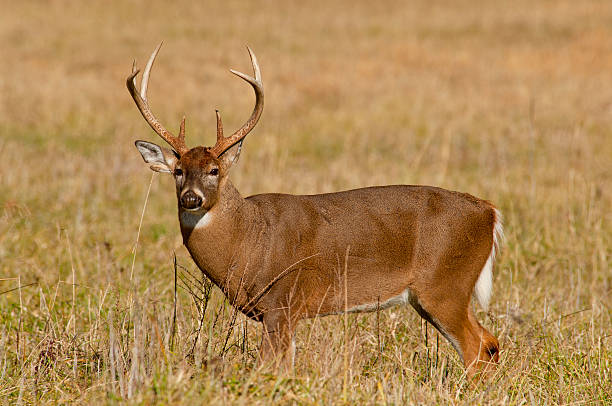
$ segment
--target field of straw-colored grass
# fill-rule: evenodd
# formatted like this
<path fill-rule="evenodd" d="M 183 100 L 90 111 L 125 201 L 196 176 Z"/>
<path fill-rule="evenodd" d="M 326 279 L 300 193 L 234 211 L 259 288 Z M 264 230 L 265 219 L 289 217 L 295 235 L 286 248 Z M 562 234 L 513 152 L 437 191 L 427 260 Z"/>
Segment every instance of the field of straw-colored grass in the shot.
<path fill-rule="evenodd" d="M 0 397 L 2 403 L 78 403 L 261 404 L 450 404 L 611 404 L 612 393 L 612 1 L 396 1 L 280 2 L 42 1 L 14 2 L 2 0 L 0 18 Z M 148 170 L 132 143 L 138 138 L 161 143 L 139 114 L 124 85 L 134 57 L 141 66 L 160 40 L 165 42 L 152 74 L 148 95 L 155 114 L 173 131 L 186 113 L 188 145 L 214 144 L 214 108 L 220 108 L 227 131 L 240 126 L 252 111 L 252 89 L 227 71 L 227 67 L 250 72 L 246 43 L 257 53 L 265 84 L 266 108 L 258 126 L 248 137 L 231 178 L 243 195 L 266 192 L 319 193 L 380 184 L 431 184 L 492 200 L 504 214 L 506 241 L 494 273 L 494 290 L 489 316 L 476 306 L 478 318 L 501 341 L 501 360 L 495 375 L 484 384 L 470 385 L 454 349 L 410 308 L 395 308 L 379 313 L 319 318 L 302 323 L 298 329 L 295 369 L 287 375 L 259 369 L 256 362 L 260 326 L 237 313 L 202 276 L 183 247 L 178 226 L 173 180 Z"/>

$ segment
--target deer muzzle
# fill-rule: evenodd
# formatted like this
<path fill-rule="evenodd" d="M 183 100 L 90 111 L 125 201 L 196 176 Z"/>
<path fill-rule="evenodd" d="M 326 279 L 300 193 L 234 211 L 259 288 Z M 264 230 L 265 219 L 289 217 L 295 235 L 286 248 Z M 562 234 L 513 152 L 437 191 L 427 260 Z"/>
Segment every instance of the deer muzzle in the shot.
<path fill-rule="evenodd" d="M 203 198 L 191 190 L 188 190 L 182 194 L 180 198 L 180 203 L 183 208 L 187 210 L 194 211 L 200 209 L 203 203 Z"/>

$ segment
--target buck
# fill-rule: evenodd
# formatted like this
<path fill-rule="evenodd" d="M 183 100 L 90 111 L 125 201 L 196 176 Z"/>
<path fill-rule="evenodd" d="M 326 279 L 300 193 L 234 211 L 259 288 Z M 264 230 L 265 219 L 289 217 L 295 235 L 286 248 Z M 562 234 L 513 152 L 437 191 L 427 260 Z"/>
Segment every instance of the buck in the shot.
<path fill-rule="evenodd" d="M 190 149 L 185 145 L 185 117 L 181 122 L 178 136 L 172 135 L 153 115 L 147 99 L 147 89 L 150 72 L 161 45 L 152 54 L 143 72 L 141 86 L 137 90 L 136 79 L 139 72 L 134 65 L 127 81 L 129 91 L 144 119 L 172 149 L 167 149 L 146 141 L 136 141 L 136 147 L 153 171 L 169 173 L 175 178 L 179 223 L 184 244 L 200 270 L 221 289 L 232 304 L 249 317 L 263 324 L 260 357 L 264 363 L 273 360 L 288 365 L 295 352 L 293 337 L 297 322 L 302 319 L 348 312 L 370 312 L 400 304 L 409 304 L 449 341 L 462 358 L 469 375 L 498 360 L 498 341 L 477 320 L 470 305 L 472 295 L 486 310 L 491 296 L 493 263 L 502 235 L 501 215 L 492 203 L 470 195 L 429 186 L 396 185 L 364 188 L 333 193 L 312 195 L 264 194 L 243 198 L 229 179 L 230 168 L 238 159 L 244 138 L 252 131 L 262 114 L 264 93 L 260 70 L 255 54 L 248 48 L 255 77 L 230 70 L 253 87 L 256 97 L 254 110 L 244 125 L 230 136 L 225 137 L 220 112 L 216 111 L 217 139 L 213 147 L 198 146 Z"/>

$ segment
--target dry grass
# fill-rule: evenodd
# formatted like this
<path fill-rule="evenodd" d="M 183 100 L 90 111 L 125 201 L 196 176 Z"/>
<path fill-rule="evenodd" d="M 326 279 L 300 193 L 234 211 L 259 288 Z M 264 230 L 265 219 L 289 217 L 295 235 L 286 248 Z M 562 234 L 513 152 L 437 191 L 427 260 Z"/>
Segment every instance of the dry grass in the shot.
<path fill-rule="evenodd" d="M 0 397 L 5 403 L 200 403 L 401 404 L 406 403 L 603 404 L 612 402 L 612 271 L 612 3 L 603 1 L 401 2 L 225 2 L 219 4 L 148 2 L 3 2 L 1 6 L 0 129 Z M 497 375 L 486 385 L 468 389 L 457 355 L 410 309 L 399 308 L 377 314 L 321 318 L 300 325 L 295 373 L 284 377 L 255 368 L 259 326 L 234 313 L 215 287 L 204 312 L 198 272 L 181 244 L 171 180 L 155 175 L 137 242 L 140 219 L 151 176 L 132 145 L 135 138 L 155 139 L 131 102 L 124 84 L 133 56 L 143 61 L 160 39 L 166 41 L 149 87 L 154 111 L 173 129 L 185 111 L 191 145 L 214 141 L 214 107 L 222 109 L 227 129 L 238 127 L 252 108 L 251 89 L 228 73 L 225 68 L 249 69 L 244 43 L 255 49 L 263 70 L 267 99 L 263 119 L 249 139 L 232 178 L 244 195 L 270 191 L 317 193 L 375 184 L 423 183 L 464 191 L 495 201 L 505 215 L 506 245 L 495 273 L 492 317 L 478 315 L 500 340 L 503 350 Z M 179 273 L 192 291 L 178 289 L 174 324 L 174 251 Z"/>

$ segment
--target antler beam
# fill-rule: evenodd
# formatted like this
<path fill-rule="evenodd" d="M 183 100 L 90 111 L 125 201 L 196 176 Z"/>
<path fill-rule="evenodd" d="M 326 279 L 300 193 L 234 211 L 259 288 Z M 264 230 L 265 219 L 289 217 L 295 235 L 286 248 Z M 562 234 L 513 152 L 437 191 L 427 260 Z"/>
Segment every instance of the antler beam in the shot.
<path fill-rule="evenodd" d="M 152 66 L 163 43 L 160 43 L 154 51 L 148 61 L 143 73 L 140 89 L 138 92 L 136 85 L 136 77 L 140 71 L 136 67 L 135 60 L 132 68 L 132 72 L 126 81 L 127 87 L 139 110 L 147 122 L 156 133 L 169 144 L 180 156 L 189 150 L 185 143 L 185 116 L 182 120 L 178 137 L 176 137 L 163 126 L 156 118 L 153 114 L 148 104 L 147 93 L 148 82 Z"/>
<path fill-rule="evenodd" d="M 217 141 L 215 145 L 211 150 L 211 153 L 218 157 L 231 147 L 242 140 L 255 126 L 259 119 L 263 111 L 264 97 L 263 85 L 259 66 L 255 55 L 251 49 L 247 46 L 251 61 L 255 77 L 252 77 L 240 72 L 230 69 L 231 72 L 249 83 L 253 88 L 255 92 L 256 100 L 254 109 L 250 117 L 242 127 L 230 136 L 224 138 L 223 131 L 221 120 L 220 114 L 217 110 Z"/>

